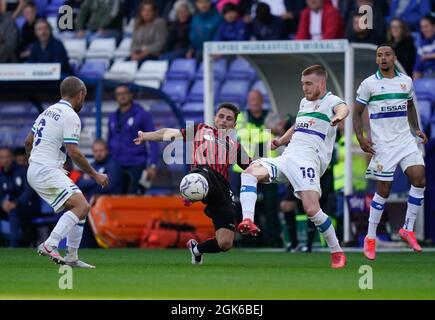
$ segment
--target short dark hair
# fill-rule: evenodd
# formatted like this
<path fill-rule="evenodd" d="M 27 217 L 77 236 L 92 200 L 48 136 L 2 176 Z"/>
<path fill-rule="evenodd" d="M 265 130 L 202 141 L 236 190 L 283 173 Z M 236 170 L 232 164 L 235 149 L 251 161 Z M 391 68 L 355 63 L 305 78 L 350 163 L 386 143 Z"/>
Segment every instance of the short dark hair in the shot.
<path fill-rule="evenodd" d="M 16 147 L 14 150 L 14 155 L 17 156 L 22 155 L 26 155 L 26 151 L 24 147 Z"/>
<path fill-rule="evenodd" d="M 393 52 L 395 56 L 396 54 L 394 47 L 391 45 L 393 44 L 383 43 L 379 45 L 378 45 L 376 49 L 376 53 L 377 53 L 378 49 L 382 47 L 387 47 L 391 48 L 391 49 Z"/>
<path fill-rule="evenodd" d="M 428 14 L 424 16 L 420 19 L 420 21 L 423 20 L 428 20 L 433 26 L 435 23 L 435 14 Z"/>
<path fill-rule="evenodd" d="M 106 148 L 107 150 L 108 148 L 107 142 L 103 139 L 101 138 L 97 138 L 93 143 L 92 146 L 94 146 L 96 144 L 103 144 Z"/>
<path fill-rule="evenodd" d="M 222 109 L 228 109 L 230 110 L 234 113 L 236 121 L 238 116 L 240 113 L 240 109 L 234 104 L 229 102 L 225 102 L 220 104 L 219 105 L 216 112 L 218 112 Z"/>
<path fill-rule="evenodd" d="M 37 9 L 36 3 L 34 1 L 30 1 L 26 3 L 25 4 L 24 8 L 27 7 L 31 7 L 35 9 Z"/>
<path fill-rule="evenodd" d="M 222 9 L 222 15 L 224 15 L 229 12 L 234 11 L 238 13 L 239 14 L 240 14 L 238 6 L 232 3 L 228 3 L 224 5 Z"/>
<path fill-rule="evenodd" d="M 302 71 L 302 75 L 305 76 L 312 74 L 316 74 L 316 75 L 324 77 L 326 80 L 328 76 L 326 69 L 321 65 L 317 64 L 315 65 L 313 65 L 307 68 Z"/>
<path fill-rule="evenodd" d="M 37 24 L 43 23 L 47 25 L 50 31 L 51 35 L 53 34 L 52 26 L 51 25 L 48 21 L 47 19 L 43 18 L 38 18 L 36 22 L 35 23 L 35 28 Z"/>
<path fill-rule="evenodd" d="M 86 91 L 86 87 L 82 80 L 78 78 L 73 76 L 69 76 L 62 81 L 60 87 L 60 93 L 61 97 L 67 97 L 71 98 L 75 97 L 78 93 L 82 91 Z"/>

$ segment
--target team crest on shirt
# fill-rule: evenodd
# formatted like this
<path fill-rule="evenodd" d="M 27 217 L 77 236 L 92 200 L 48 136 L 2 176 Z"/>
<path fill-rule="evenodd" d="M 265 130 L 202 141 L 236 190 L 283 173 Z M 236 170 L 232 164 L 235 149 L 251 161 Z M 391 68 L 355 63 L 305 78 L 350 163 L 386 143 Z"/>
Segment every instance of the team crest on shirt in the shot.
<path fill-rule="evenodd" d="M 384 168 L 383 169 L 383 165 L 379 164 L 377 164 L 376 168 L 377 172 L 382 172 Z"/>
<path fill-rule="evenodd" d="M 407 89 L 407 85 L 405 84 L 400 84 L 401 89 L 404 91 L 408 90 Z"/>
<path fill-rule="evenodd" d="M 203 136 L 205 140 L 209 141 L 213 141 L 215 139 L 213 137 L 207 134 L 206 134 Z"/>

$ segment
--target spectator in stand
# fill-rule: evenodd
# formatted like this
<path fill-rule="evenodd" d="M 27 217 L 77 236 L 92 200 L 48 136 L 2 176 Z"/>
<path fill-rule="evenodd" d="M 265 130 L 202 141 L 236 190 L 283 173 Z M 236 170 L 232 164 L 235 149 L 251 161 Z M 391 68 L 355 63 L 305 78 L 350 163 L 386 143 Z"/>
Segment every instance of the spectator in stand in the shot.
<path fill-rule="evenodd" d="M 35 25 L 35 33 L 38 40 L 33 44 L 31 48 L 31 53 L 28 62 L 35 63 L 56 63 L 56 62 L 61 64 L 61 73 L 65 75 L 72 75 L 72 70 L 70 66 L 67 53 L 61 41 L 55 39 L 52 35 L 52 30 L 50 24 L 44 19 L 38 19 Z"/>
<path fill-rule="evenodd" d="M 10 17 L 14 20 L 15 19 L 21 14 L 23 9 L 26 4 L 27 0 L 0 0 L 0 11 L 7 13 L 5 12 L 11 13 Z"/>
<path fill-rule="evenodd" d="M 374 29 L 365 28 L 361 28 L 361 20 L 365 20 L 365 15 L 362 13 L 357 13 L 353 15 L 352 23 L 352 28 L 351 33 L 347 34 L 347 38 L 350 42 L 357 43 L 369 43 L 377 45 L 384 43 L 384 36 L 379 35 Z"/>
<path fill-rule="evenodd" d="M 20 166 L 27 167 L 28 167 L 28 160 L 26 152 L 25 147 L 16 147 L 14 151 L 15 163 Z"/>
<path fill-rule="evenodd" d="M 178 58 L 185 57 L 189 48 L 189 38 L 191 19 L 192 13 L 194 12 L 194 8 L 190 4 L 188 1 L 182 0 L 184 1 L 179 1 L 175 4 L 177 17 L 175 22 L 171 23 L 169 27 L 169 31 L 164 51 L 165 53 L 159 57 L 164 60 L 172 60 Z"/>
<path fill-rule="evenodd" d="M 119 105 L 119 109 L 109 116 L 109 125 L 108 142 L 110 154 L 114 161 L 120 166 L 123 177 L 121 194 L 137 194 L 142 191 L 139 182 L 146 174 L 147 180 L 152 181 L 156 175 L 156 167 L 159 154 L 157 142 L 149 142 L 147 147 L 135 145 L 133 141 L 137 136 L 139 130 L 146 132 L 155 130 L 151 115 L 143 109 L 143 107 L 133 101 L 133 96 L 128 87 L 120 84 L 115 90 L 116 99 Z"/>
<path fill-rule="evenodd" d="M 122 11 L 122 0 L 85 0 L 80 9 L 77 19 L 77 30 L 76 37 L 81 38 L 85 37 L 90 41 L 99 38 L 116 38 L 119 43 L 122 35 L 123 18 Z"/>
<path fill-rule="evenodd" d="M 217 11 L 212 5 L 211 0 L 196 0 L 195 2 L 198 12 L 193 18 L 192 20 L 189 38 L 190 40 L 190 47 L 187 54 L 187 57 L 190 58 L 194 57 L 198 59 L 202 59 L 202 55 L 203 45 L 204 42 L 213 40 L 220 24 L 221 24 L 222 18 Z"/>
<path fill-rule="evenodd" d="M 339 39 L 344 37 L 344 23 L 339 11 L 331 4 L 330 0 L 307 0 L 307 6 L 301 13 L 301 17 L 295 39 L 298 40 L 307 40 L 311 39 L 315 40 L 330 39 Z"/>
<path fill-rule="evenodd" d="M 16 53 L 17 47 L 18 49 L 19 32 L 14 22 L 7 14 L 0 10 L 0 63 L 9 63 L 17 61 Z"/>
<path fill-rule="evenodd" d="M 355 0 L 353 8 L 347 20 L 346 30 L 346 34 L 347 38 L 348 38 L 355 33 L 354 28 L 355 30 L 355 16 L 358 15 L 364 20 L 362 22 L 364 26 L 366 22 L 365 12 L 360 13 L 358 9 L 362 6 L 369 6 L 373 8 L 373 29 L 370 30 L 370 32 L 366 32 L 360 31 L 359 34 L 369 38 L 367 42 L 375 44 L 380 44 L 385 42 L 386 27 L 385 22 L 385 17 L 382 12 L 379 2 L 375 2 L 374 0 Z M 360 37 L 354 35 L 354 40 L 360 39 Z M 365 42 L 363 41 L 353 41 L 356 42 Z M 357 29 L 361 28 L 356 27 Z"/>
<path fill-rule="evenodd" d="M 283 19 L 285 27 L 285 34 L 287 35 L 296 33 L 299 21 L 301 11 L 306 7 L 306 0 L 262 0 L 260 1 L 267 4 L 270 6 L 271 14 L 275 16 L 281 17 Z"/>
<path fill-rule="evenodd" d="M 387 35 L 387 40 L 390 45 L 395 49 L 396 55 L 398 60 L 404 68 L 406 72 L 409 76 L 412 76 L 412 72 L 415 64 L 416 58 L 416 49 L 414 44 L 414 40 L 409 31 L 408 27 L 405 22 L 398 18 L 394 18 L 391 22 Z"/>
<path fill-rule="evenodd" d="M 97 172 L 107 174 L 110 180 L 110 183 L 107 187 L 103 188 L 99 185 L 90 177 L 86 174 L 81 175 L 76 184 L 83 192 L 88 200 L 97 195 L 102 195 L 121 194 L 121 171 L 118 165 L 110 158 L 107 143 L 101 139 L 97 139 L 92 146 L 92 151 L 94 160 L 91 164 L 92 166 Z M 95 201 L 89 201 L 91 204 Z"/>
<path fill-rule="evenodd" d="M 431 10 L 431 0 L 392 0 L 391 2 L 389 15 L 386 19 L 388 24 L 391 23 L 392 18 L 399 18 L 403 20 L 409 27 L 413 31 L 418 31 L 419 27 L 420 20 L 426 15 L 430 14 Z"/>
<path fill-rule="evenodd" d="M 272 15 L 270 9 L 269 5 L 265 3 L 259 3 L 256 8 L 256 14 L 252 24 L 253 35 L 256 40 L 280 40 L 286 38 L 285 33 L 285 28 L 284 21 L 279 17 Z"/>
<path fill-rule="evenodd" d="M 37 40 L 35 33 L 35 24 L 38 18 L 37 15 L 37 10 L 36 6 L 34 2 L 30 2 L 25 5 L 23 10 L 23 14 L 25 18 L 25 22 L 21 28 L 19 48 L 19 57 L 22 62 L 28 59 L 30 55 L 30 48 L 33 43 Z"/>
<path fill-rule="evenodd" d="M 414 70 L 414 80 L 425 76 L 435 77 L 435 19 L 434 15 L 427 15 L 421 19 L 420 24 L 421 33 L 421 37 L 417 45 L 417 61 Z"/>
<path fill-rule="evenodd" d="M 164 15 L 162 15 L 162 17 L 170 22 L 175 22 L 177 19 L 177 11 L 180 5 L 183 4 L 187 5 L 190 15 L 192 17 L 195 13 L 195 1 L 193 0 L 175 0 L 173 5 L 169 8 L 167 8 L 171 10 L 165 10 Z"/>
<path fill-rule="evenodd" d="M 224 17 L 224 21 L 220 25 L 216 34 L 214 40 L 219 41 L 240 41 L 249 40 L 250 36 L 250 32 L 247 25 L 245 23 L 240 17 L 238 9 L 236 5 L 231 3 L 226 3 L 222 10 L 222 16 Z"/>
<path fill-rule="evenodd" d="M 31 219 L 38 214 L 40 204 L 38 196 L 36 194 L 27 183 L 27 168 L 16 164 L 12 151 L 8 148 L 0 148 L 0 167 L 2 168 L 0 172 L 0 199 L 2 215 L 7 217 L 10 223 L 10 247 L 29 246 L 33 241 Z"/>
<path fill-rule="evenodd" d="M 141 4 L 137 13 L 131 47 L 131 60 L 141 63 L 146 60 L 154 60 L 158 58 L 166 42 L 167 36 L 167 28 L 166 21 L 156 16 L 156 8 L 154 2 L 150 0 L 145 0 Z"/>

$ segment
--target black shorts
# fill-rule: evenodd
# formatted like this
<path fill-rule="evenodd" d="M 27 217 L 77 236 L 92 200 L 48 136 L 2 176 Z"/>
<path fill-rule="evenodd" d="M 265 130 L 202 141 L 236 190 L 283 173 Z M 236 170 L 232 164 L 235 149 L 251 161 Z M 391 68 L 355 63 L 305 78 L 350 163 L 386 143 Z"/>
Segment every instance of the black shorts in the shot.
<path fill-rule="evenodd" d="M 189 173 L 198 173 L 205 177 L 209 186 L 209 190 L 206 197 L 202 202 L 207 205 L 204 211 L 207 216 L 211 218 L 215 229 L 216 230 L 223 228 L 233 231 L 235 230 L 236 219 L 237 215 L 233 199 L 233 195 L 229 183 L 222 175 L 207 167 L 195 167 Z"/>

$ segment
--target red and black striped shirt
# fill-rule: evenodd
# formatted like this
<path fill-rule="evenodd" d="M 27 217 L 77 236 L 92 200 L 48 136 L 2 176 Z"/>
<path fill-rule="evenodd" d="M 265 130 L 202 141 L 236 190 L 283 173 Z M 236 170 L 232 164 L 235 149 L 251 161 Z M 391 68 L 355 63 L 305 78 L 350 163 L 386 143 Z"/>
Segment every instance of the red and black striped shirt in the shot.
<path fill-rule="evenodd" d="M 229 167 L 235 163 L 245 170 L 248 167 L 252 160 L 247 154 L 243 147 L 236 141 L 229 136 L 226 130 L 220 130 L 202 123 L 181 129 L 183 139 L 187 144 L 186 149 L 191 151 L 190 156 L 186 159 L 193 167 L 200 166 L 206 166 L 222 175 L 228 182 L 229 178 Z"/>

